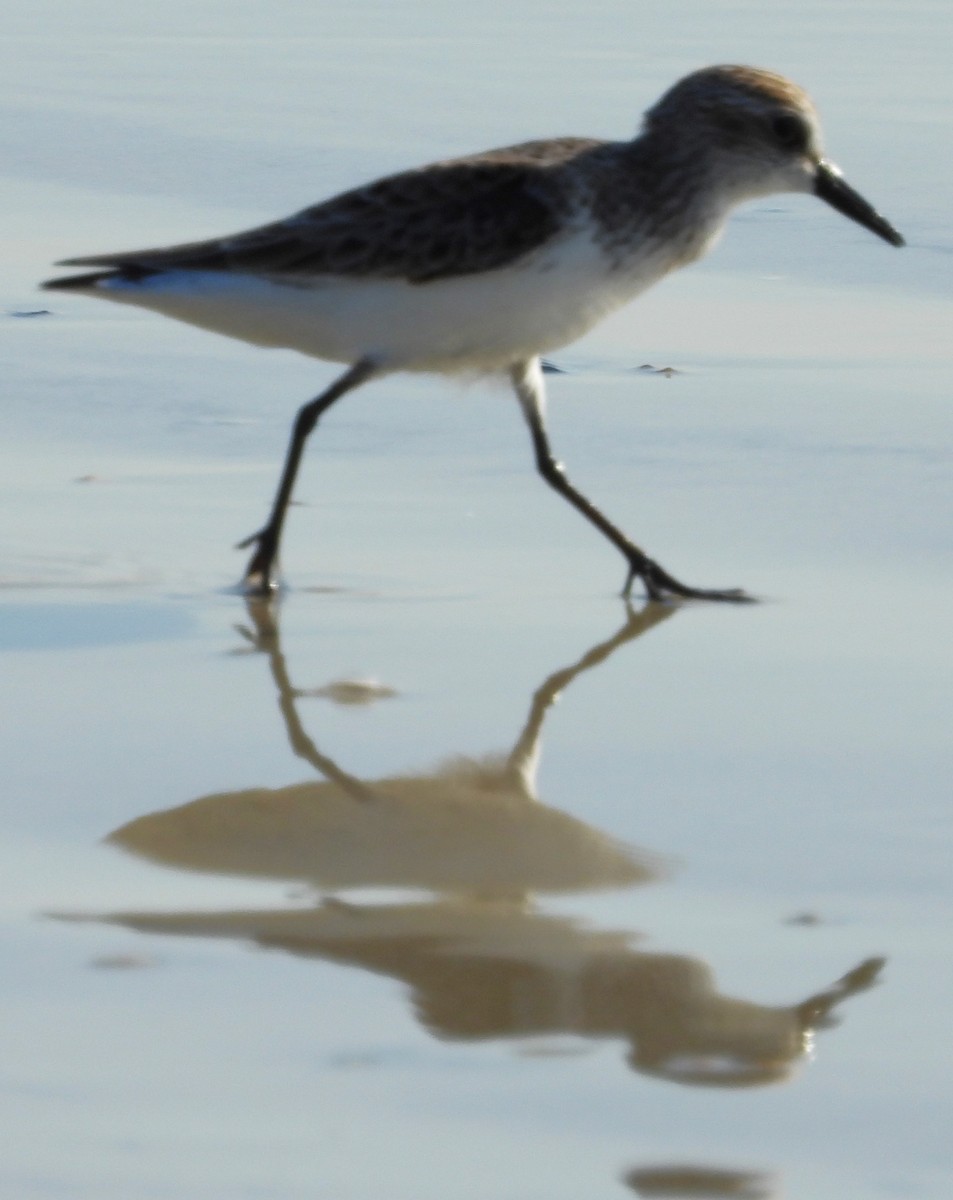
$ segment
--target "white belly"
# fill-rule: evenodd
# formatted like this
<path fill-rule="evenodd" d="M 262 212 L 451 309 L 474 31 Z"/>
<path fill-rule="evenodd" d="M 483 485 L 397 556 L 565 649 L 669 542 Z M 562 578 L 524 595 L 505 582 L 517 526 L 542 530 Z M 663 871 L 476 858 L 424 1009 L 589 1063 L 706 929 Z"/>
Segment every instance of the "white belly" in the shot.
<path fill-rule="evenodd" d="M 93 294 L 142 307 L 261 346 L 290 348 L 320 359 L 349 363 L 369 357 L 392 369 L 452 371 L 492 371 L 574 341 L 608 313 L 657 280 L 672 265 L 665 253 L 647 253 L 634 269 L 611 271 L 598 245 L 584 232 L 577 232 L 513 266 L 419 285 L 400 280 L 331 276 L 289 282 L 238 273 L 168 270 L 137 282 L 117 279 L 100 282 Z"/>

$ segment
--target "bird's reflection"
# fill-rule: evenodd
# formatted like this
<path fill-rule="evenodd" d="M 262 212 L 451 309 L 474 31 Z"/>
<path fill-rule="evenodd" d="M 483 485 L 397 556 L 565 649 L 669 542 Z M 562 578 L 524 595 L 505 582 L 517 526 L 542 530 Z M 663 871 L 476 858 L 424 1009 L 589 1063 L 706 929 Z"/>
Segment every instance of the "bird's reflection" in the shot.
<path fill-rule="evenodd" d="M 281 644 L 276 609 L 264 601 L 248 601 L 251 625 L 239 629 L 248 642 L 267 657 L 290 746 L 324 778 L 277 789 L 253 789 L 207 796 L 180 807 L 141 817 L 113 833 L 110 840 L 131 851 L 169 865 L 197 870 L 305 882 L 322 891 L 361 887 L 400 887 L 494 899 L 629 886 L 656 878 L 664 867 L 660 857 L 621 844 L 578 819 L 540 802 L 535 787 L 544 717 L 570 682 L 607 659 L 615 650 L 670 617 L 675 609 L 654 603 L 637 611 L 629 609 L 621 629 L 570 665 L 549 675 L 533 694 L 525 723 L 507 754 L 477 757 L 458 756 L 424 772 L 368 780 L 348 771 L 320 749 L 304 727 L 298 710 L 301 691 L 293 686 Z"/>
<path fill-rule="evenodd" d="M 833 1007 L 874 983 L 881 961 L 868 959 L 828 988 L 789 1006 L 771 1007 L 719 994 L 709 967 L 697 958 L 638 950 L 631 932 L 593 929 L 581 921 L 539 910 L 535 896 L 645 883 L 659 875 L 661 860 L 619 844 L 602 832 L 539 801 L 535 779 L 545 715 L 570 682 L 678 611 L 656 603 L 628 612 L 621 628 L 568 666 L 549 675 L 533 694 L 526 720 L 508 753 L 493 759 L 457 759 L 428 772 L 368 780 L 341 768 L 305 732 L 280 639 L 276 611 L 261 601 L 250 604 L 251 624 L 242 635 L 267 657 L 292 749 L 323 778 L 276 790 L 259 789 L 211 796 L 133 821 L 110 836 L 116 844 L 157 861 L 190 869 L 306 882 L 322 892 L 367 886 L 425 890 L 431 898 L 357 903 L 326 895 L 308 908 L 235 912 L 115 913 L 102 919 L 136 930 L 242 939 L 290 953 L 352 965 L 401 981 L 408 986 L 417 1018 L 441 1039 L 472 1040 L 568 1035 L 625 1040 L 629 1064 L 640 1072 L 690 1084 L 741 1086 L 781 1080 L 806 1052 L 814 1030 L 830 1022 Z"/>

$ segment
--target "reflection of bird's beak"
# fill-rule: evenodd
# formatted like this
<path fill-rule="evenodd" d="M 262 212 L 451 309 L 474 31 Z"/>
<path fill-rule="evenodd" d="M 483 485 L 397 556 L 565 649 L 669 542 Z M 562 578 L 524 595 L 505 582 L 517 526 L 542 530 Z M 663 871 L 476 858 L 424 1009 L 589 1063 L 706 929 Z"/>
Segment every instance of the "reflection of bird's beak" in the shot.
<path fill-rule="evenodd" d="M 904 245 L 904 238 L 858 193 L 848 185 L 835 165 L 823 158 L 817 165 L 814 182 L 814 193 L 839 212 L 857 222 L 897 248 Z"/>

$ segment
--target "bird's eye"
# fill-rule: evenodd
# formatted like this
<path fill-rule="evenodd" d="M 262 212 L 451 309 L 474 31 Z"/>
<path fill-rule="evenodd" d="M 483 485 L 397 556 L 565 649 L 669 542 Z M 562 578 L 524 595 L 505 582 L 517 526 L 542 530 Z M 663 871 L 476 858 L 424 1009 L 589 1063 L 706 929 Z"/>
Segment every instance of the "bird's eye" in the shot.
<path fill-rule="evenodd" d="M 800 117 L 790 113 L 784 113 L 774 117 L 771 122 L 771 128 L 777 143 L 785 149 L 792 151 L 803 151 L 807 147 L 809 136 L 806 124 Z"/>

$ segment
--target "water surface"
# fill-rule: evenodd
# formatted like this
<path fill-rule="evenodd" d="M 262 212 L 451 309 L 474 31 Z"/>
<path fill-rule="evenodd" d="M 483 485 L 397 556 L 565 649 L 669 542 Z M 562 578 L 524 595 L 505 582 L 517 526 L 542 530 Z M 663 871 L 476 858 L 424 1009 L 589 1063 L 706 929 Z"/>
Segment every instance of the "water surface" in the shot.
<path fill-rule="evenodd" d="M 506 6 L 237 4 L 139 6 L 45 1 L 7 9 L 0 52 L 4 279 L 0 582 L 2 1029 L 0 1196 L 21 1198 L 448 1197 L 948 1197 L 950 1190 L 951 853 L 949 656 L 951 388 L 947 125 L 951 18 L 945 6 L 616 4 Z M 547 133 L 627 135 L 641 110 L 680 73 L 710 61 L 747 61 L 787 71 L 816 94 L 835 159 L 909 239 L 896 253 L 806 197 L 780 197 L 740 213 L 718 252 L 556 357 L 563 374 L 549 376 L 553 441 L 578 484 L 673 571 L 705 586 L 745 585 L 765 602 L 747 607 L 623 605 L 617 557 L 534 477 L 520 417 L 504 389 L 397 378 L 360 391 L 324 424 L 308 455 L 283 557 L 293 589 L 276 609 L 250 606 L 230 591 L 243 561 L 229 546 L 260 524 L 295 406 L 319 389 L 332 369 L 78 299 L 41 297 L 33 287 L 60 255 L 209 235 L 290 211 L 341 186 L 414 162 Z"/>

